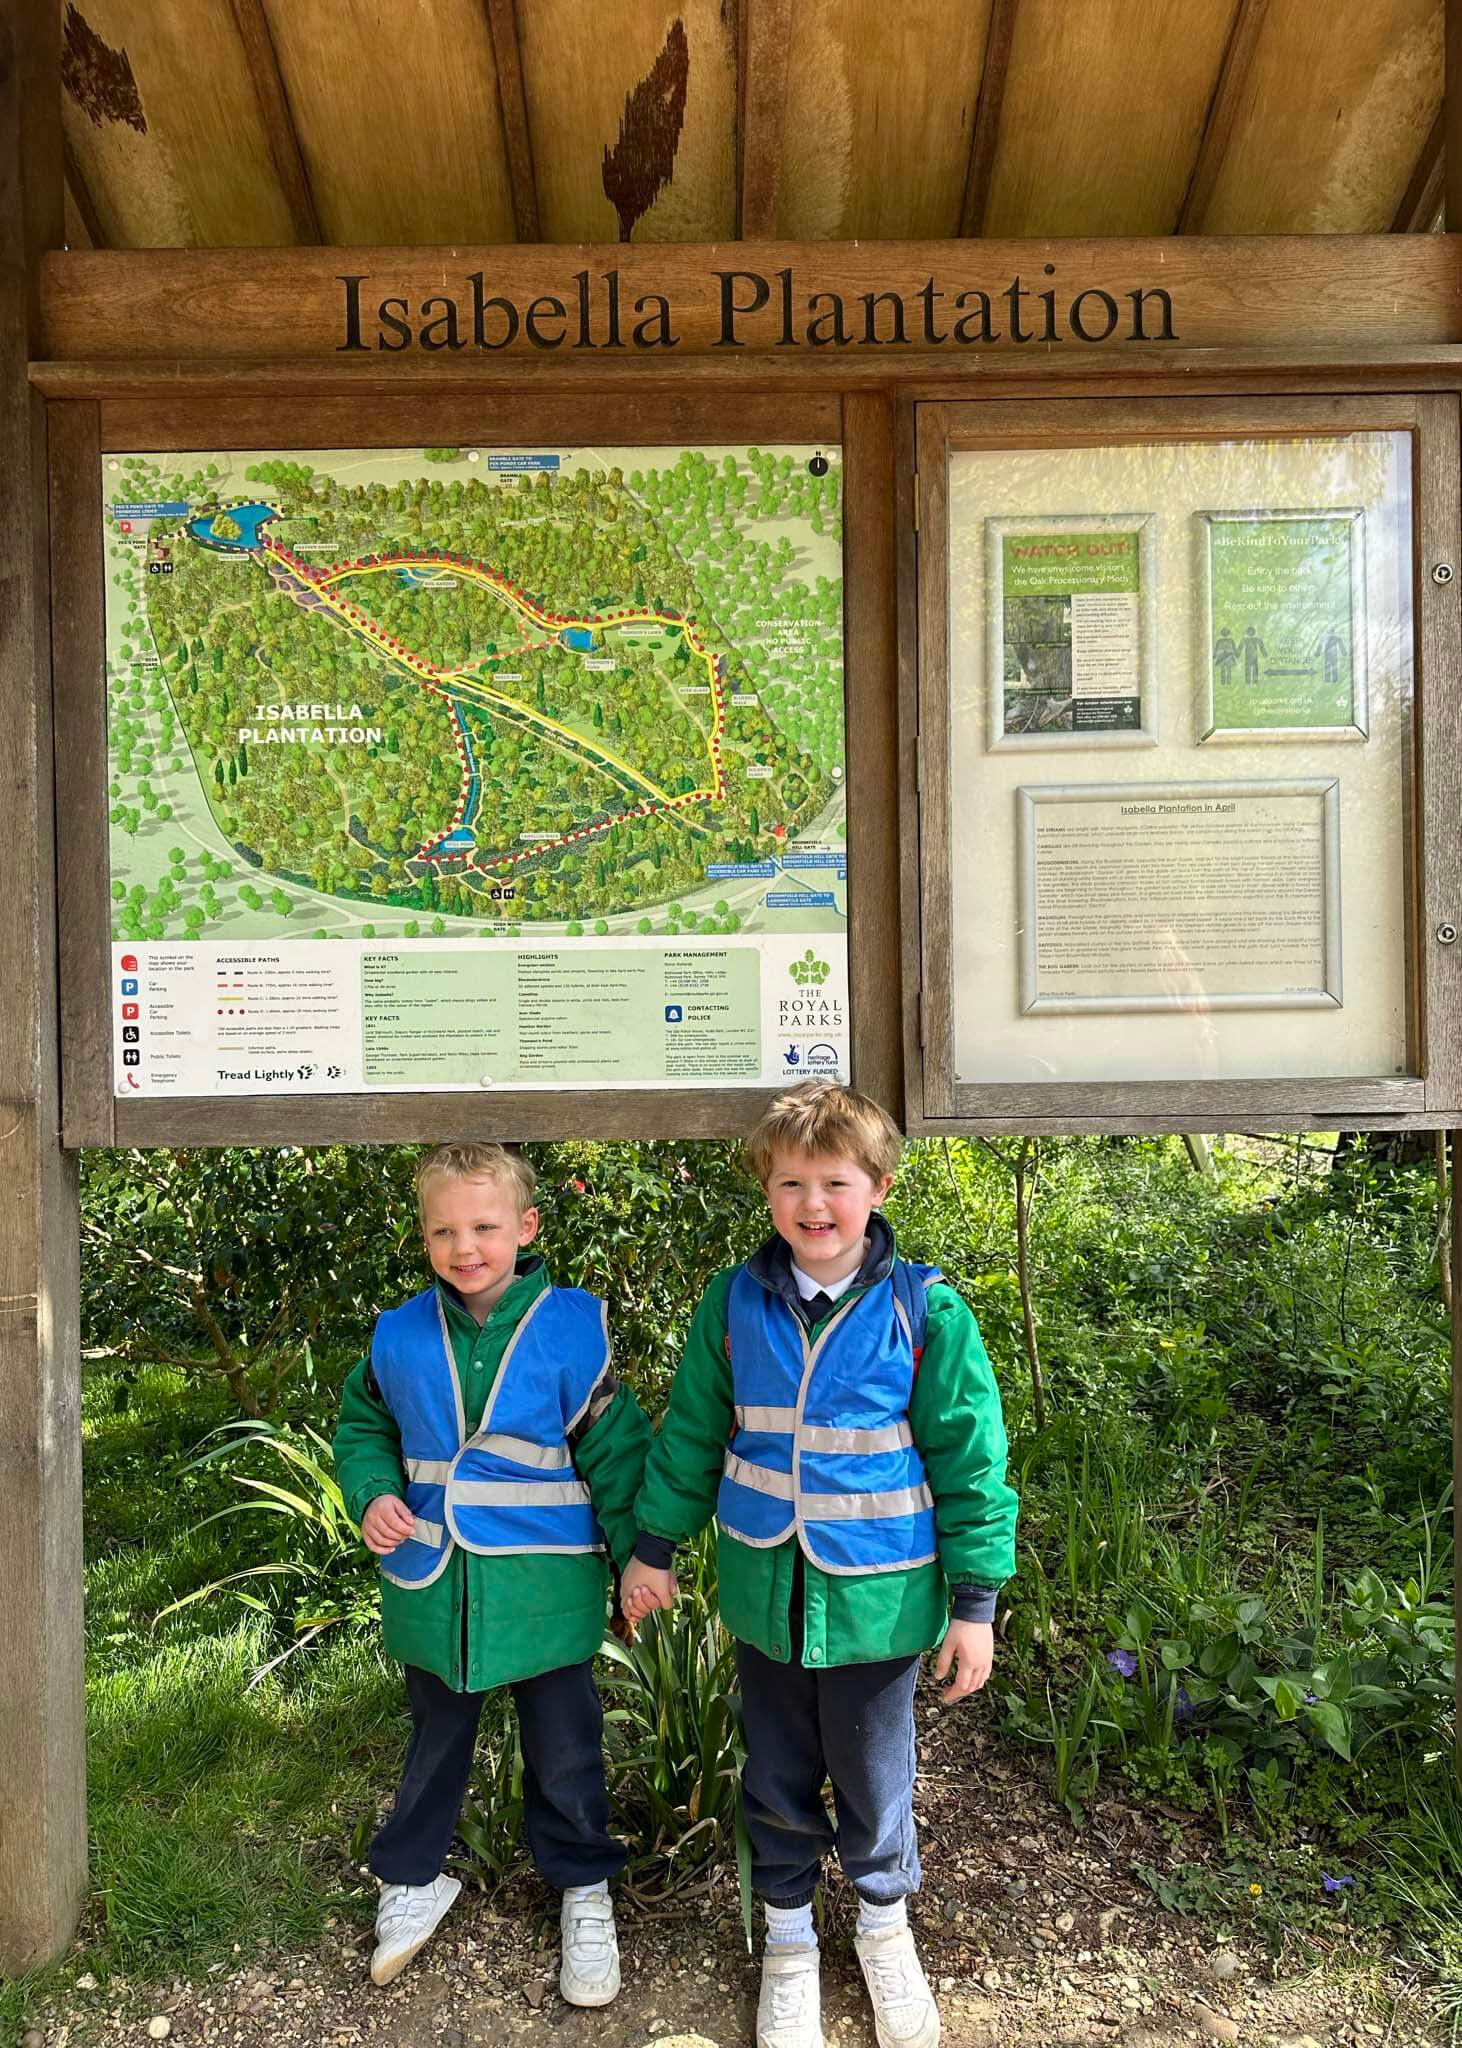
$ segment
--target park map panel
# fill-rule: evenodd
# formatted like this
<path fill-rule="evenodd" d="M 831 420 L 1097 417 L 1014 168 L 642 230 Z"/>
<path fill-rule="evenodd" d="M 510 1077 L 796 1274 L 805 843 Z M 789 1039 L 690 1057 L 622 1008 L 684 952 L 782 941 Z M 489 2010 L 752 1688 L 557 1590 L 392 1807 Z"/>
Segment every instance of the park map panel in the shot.
<path fill-rule="evenodd" d="M 848 1068 L 840 450 L 742 446 L 121 454 L 103 458 L 115 1089 L 126 1096 L 528 1087 L 751 1086 Z"/>

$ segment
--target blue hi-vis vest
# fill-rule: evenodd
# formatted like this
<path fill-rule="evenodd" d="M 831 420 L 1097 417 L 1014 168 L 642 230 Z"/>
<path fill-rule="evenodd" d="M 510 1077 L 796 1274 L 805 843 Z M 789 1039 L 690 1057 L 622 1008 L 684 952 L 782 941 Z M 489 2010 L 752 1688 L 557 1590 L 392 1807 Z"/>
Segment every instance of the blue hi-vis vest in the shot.
<path fill-rule="evenodd" d="M 606 1303 L 580 1290 L 548 1287 L 535 1299 L 513 1331 L 477 1432 L 467 1439 L 461 1393 L 442 1301 L 435 1286 L 379 1317 L 370 1349 L 373 1374 L 401 1435 L 407 1504 L 415 1519 L 413 1535 L 381 1562 L 382 1575 L 402 1586 L 430 1585 L 445 1567 L 455 1544 L 479 1555 L 602 1551 L 606 1546 L 586 1488 L 573 1469 L 568 1441 L 609 1361 Z"/>
<path fill-rule="evenodd" d="M 790 1305 L 764 1287 L 742 1266 L 734 1275 L 727 1298 L 727 1331 L 736 1425 L 726 1453 L 717 1504 L 717 1525 L 727 1536 L 756 1547 L 778 1546 L 794 1529 L 806 1555 L 826 1572 L 848 1575 L 912 1568 L 938 1555 L 934 1511 L 921 1456 L 913 1443 L 908 1411 L 927 1315 L 927 1287 L 942 1277 L 936 1269 L 896 1260 L 891 1275 L 835 1310 L 814 1344 Z"/>

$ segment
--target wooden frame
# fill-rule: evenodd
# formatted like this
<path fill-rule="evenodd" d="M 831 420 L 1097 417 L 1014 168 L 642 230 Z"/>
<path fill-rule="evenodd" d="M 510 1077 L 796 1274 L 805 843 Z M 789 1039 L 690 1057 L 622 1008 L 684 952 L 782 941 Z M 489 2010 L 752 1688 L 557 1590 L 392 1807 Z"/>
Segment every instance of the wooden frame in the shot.
<path fill-rule="evenodd" d="M 16 1451 L 11 1526 L 17 1645 L 0 1733 L 0 1783 L 24 1821 L 0 1889 L 0 1962 L 21 1970 L 64 1949 L 84 1894 L 79 1432 L 75 1403 L 77 1204 L 73 1147 L 85 1143 L 381 1142 L 463 1133 L 467 1096 L 137 1104 L 118 1117 L 111 1096 L 109 1021 L 91 978 L 108 926 L 103 873 L 82 836 L 51 834 L 104 779 L 101 547 L 90 484 L 103 448 L 237 438 L 267 445 L 366 443 L 365 399 L 381 441 L 482 438 L 508 406 L 515 436 L 621 406 L 624 437 L 685 439 L 734 414 L 734 439 L 785 416 L 789 433 L 841 437 L 845 468 L 845 630 L 855 1078 L 919 1132 L 1155 1132 L 1248 1124 L 1295 1130 L 1337 1117 L 1360 1129 L 1462 1125 L 1459 947 L 1432 942 L 1438 928 L 1462 923 L 1462 717 L 1456 596 L 1430 570 L 1462 570 L 1459 551 L 1457 237 L 1264 237 L 1175 243 L 913 245 L 887 250 L 763 244 L 741 260 L 770 275 L 795 262 L 803 283 L 917 293 L 937 265 L 1035 271 L 1053 255 L 1087 278 L 1184 280 L 1199 316 L 1176 345 L 948 352 L 863 345 L 839 357 L 779 343 L 719 355 L 712 273 L 727 251 L 476 251 L 498 280 L 531 292 L 590 260 L 642 284 L 685 286 L 694 326 L 683 357 L 342 355 L 336 326 L 340 272 L 386 272 L 386 288 L 435 292 L 448 251 L 157 251 L 93 257 L 60 250 L 59 17 L 34 9 L 24 20 L 20 68 L 0 80 L 17 145 L 3 163 L 12 251 L 0 338 L 8 336 L 0 430 L 23 486 L 6 550 L 14 606 L 0 608 L 23 754 L 10 823 L 19 920 L 9 991 L 15 1115 L 6 1164 L 21 1198 L 3 1248 L 15 1314 L 0 1367 L 0 1406 Z M 1446 548 L 1416 553 L 1415 889 L 1408 893 L 1407 954 L 1420 960 L 1409 1027 L 1417 1075 L 1397 1081 L 1228 1085 L 1020 1091 L 964 1120 L 927 1094 L 921 974 L 942 941 L 921 929 L 920 774 L 941 766 L 932 728 L 920 735 L 920 517 L 927 589 L 942 533 L 943 473 L 917 463 L 917 424 L 976 392 L 1015 426 L 1038 419 L 1032 400 L 1238 402 L 1242 392 L 1325 410 L 1321 392 L 1416 428 L 1417 534 Z M 709 1106 L 672 1092 L 621 1096 L 612 1120 L 588 1097 L 494 1099 L 491 1128 L 505 1135 L 706 1135 L 735 1126 L 762 1098 L 719 1094 Z M 1462 137 L 1462 7 L 1448 6 L 1446 133 Z M 1462 1527 L 1462 1289 L 1453 1307 L 1455 1522 Z M 998 90 L 972 161 L 966 224 L 978 221 Z M 58 930 L 64 1072 L 57 1102 L 51 943 Z M 1462 226 L 1462 146 L 1446 154 L 1449 225 Z M 50 619 L 41 449 L 50 429 Z M 775 179 L 767 172 L 754 228 L 774 224 Z M 530 216 L 532 164 L 523 137 L 519 218 Z M 46 724 L 54 708 L 58 803 L 51 805 Z M 1462 1202 L 1452 1202 L 1453 1266 L 1462 1272 Z M 1181 223 L 1200 217 L 1208 150 Z M 1462 1131 L 1452 1131 L 1452 1181 L 1462 1172 Z M 48 624 L 54 705 L 44 699 Z"/>
<path fill-rule="evenodd" d="M 903 779 L 907 1125 L 914 1133 L 1238 1128 L 1257 1117 L 1274 1128 L 1325 1123 L 1448 1126 L 1462 1119 L 1457 1020 L 1462 999 L 1456 948 L 1436 935 L 1457 925 L 1462 883 L 1455 826 L 1462 727 L 1458 605 L 1429 567 L 1460 557 L 1457 397 L 1424 397 L 1399 392 L 1361 398 L 1312 396 L 1118 399 L 1072 404 L 906 404 L 903 419 L 907 487 L 916 494 L 917 590 L 904 590 L 901 612 L 901 731 L 915 771 Z M 949 829 L 950 807 L 947 456 L 951 448 L 1096 445 L 1175 438 L 1262 438 L 1307 432 L 1406 431 L 1413 444 L 1415 687 L 1407 784 L 1417 795 L 1404 824 L 1409 1074 L 1302 1081 L 958 1083 L 954 1073 Z"/>
<path fill-rule="evenodd" d="M 480 1132 L 506 1137 L 721 1136 L 743 1132 L 766 1100 L 767 1087 L 465 1092 L 119 1100 L 112 1095 L 110 915 L 106 861 L 97 857 L 97 821 L 105 816 L 106 761 L 102 536 L 96 513 L 100 462 L 112 450 L 238 447 L 417 446 L 457 441 L 643 445 L 801 440 L 842 445 L 844 452 L 845 705 L 850 859 L 850 1018 L 855 1081 L 896 1111 L 902 1094 L 898 1017 L 884 997 L 875 963 L 892 948 L 891 881 L 896 854 L 895 806 L 880 797 L 895 744 L 890 553 L 885 510 L 892 469 L 892 410 L 887 399 L 836 394 L 656 395 L 580 392 L 516 401 L 462 393 L 377 400 L 364 415 L 354 400 L 232 398 L 52 403 L 55 692 L 65 771 L 58 779 L 64 1137 L 67 1144 L 384 1143 Z"/>

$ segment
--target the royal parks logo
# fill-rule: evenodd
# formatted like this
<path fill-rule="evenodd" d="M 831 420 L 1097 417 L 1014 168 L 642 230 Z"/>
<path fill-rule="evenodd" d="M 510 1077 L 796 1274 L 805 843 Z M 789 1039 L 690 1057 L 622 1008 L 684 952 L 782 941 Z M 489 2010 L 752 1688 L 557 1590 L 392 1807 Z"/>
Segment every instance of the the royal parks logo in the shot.
<path fill-rule="evenodd" d="M 790 964 L 789 972 L 794 982 L 803 987 L 820 987 L 826 980 L 830 971 L 829 963 L 819 959 L 809 947 L 801 959 Z"/>
<path fill-rule="evenodd" d="M 790 1039 L 816 1037 L 842 1032 L 846 1023 L 844 1005 L 837 991 L 826 986 L 831 976 L 831 965 L 809 946 L 802 955 L 788 963 L 788 975 L 794 992 L 778 998 L 778 1033 Z"/>

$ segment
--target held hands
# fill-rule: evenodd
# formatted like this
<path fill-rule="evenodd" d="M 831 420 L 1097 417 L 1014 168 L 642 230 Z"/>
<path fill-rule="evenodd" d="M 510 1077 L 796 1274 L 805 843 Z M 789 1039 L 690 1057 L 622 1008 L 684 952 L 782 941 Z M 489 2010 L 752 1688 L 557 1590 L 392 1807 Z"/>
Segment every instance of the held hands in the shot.
<path fill-rule="evenodd" d="M 378 1556 L 389 1555 L 413 1534 L 414 1517 L 404 1501 L 395 1495 L 383 1494 L 372 1500 L 365 1512 L 361 1525 L 362 1537 L 368 1548 Z"/>
<path fill-rule="evenodd" d="M 953 1704 L 983 1687 L 990 1675 L 993 1661 L 994 1640 L 992 1624 L 985 1622 L 951 1620 L 939 1651 L 934 1672 L 936 1680 L 942 1681 L 954 1674 L 952 1682 L 945 1687 L 942 1697 L 943 1705 Z"/>
<path fill-rule="evenodd" d="M 674 1605 L 678 1589 L 673 1570 L 654 1568 L 637 1559 L 632 1559 L 623 1575 L 620 1592 L 620 1606 L 625 1619 L 632 1624 L 640 1622 L 656 1609 L 670 1610 Z"/>

